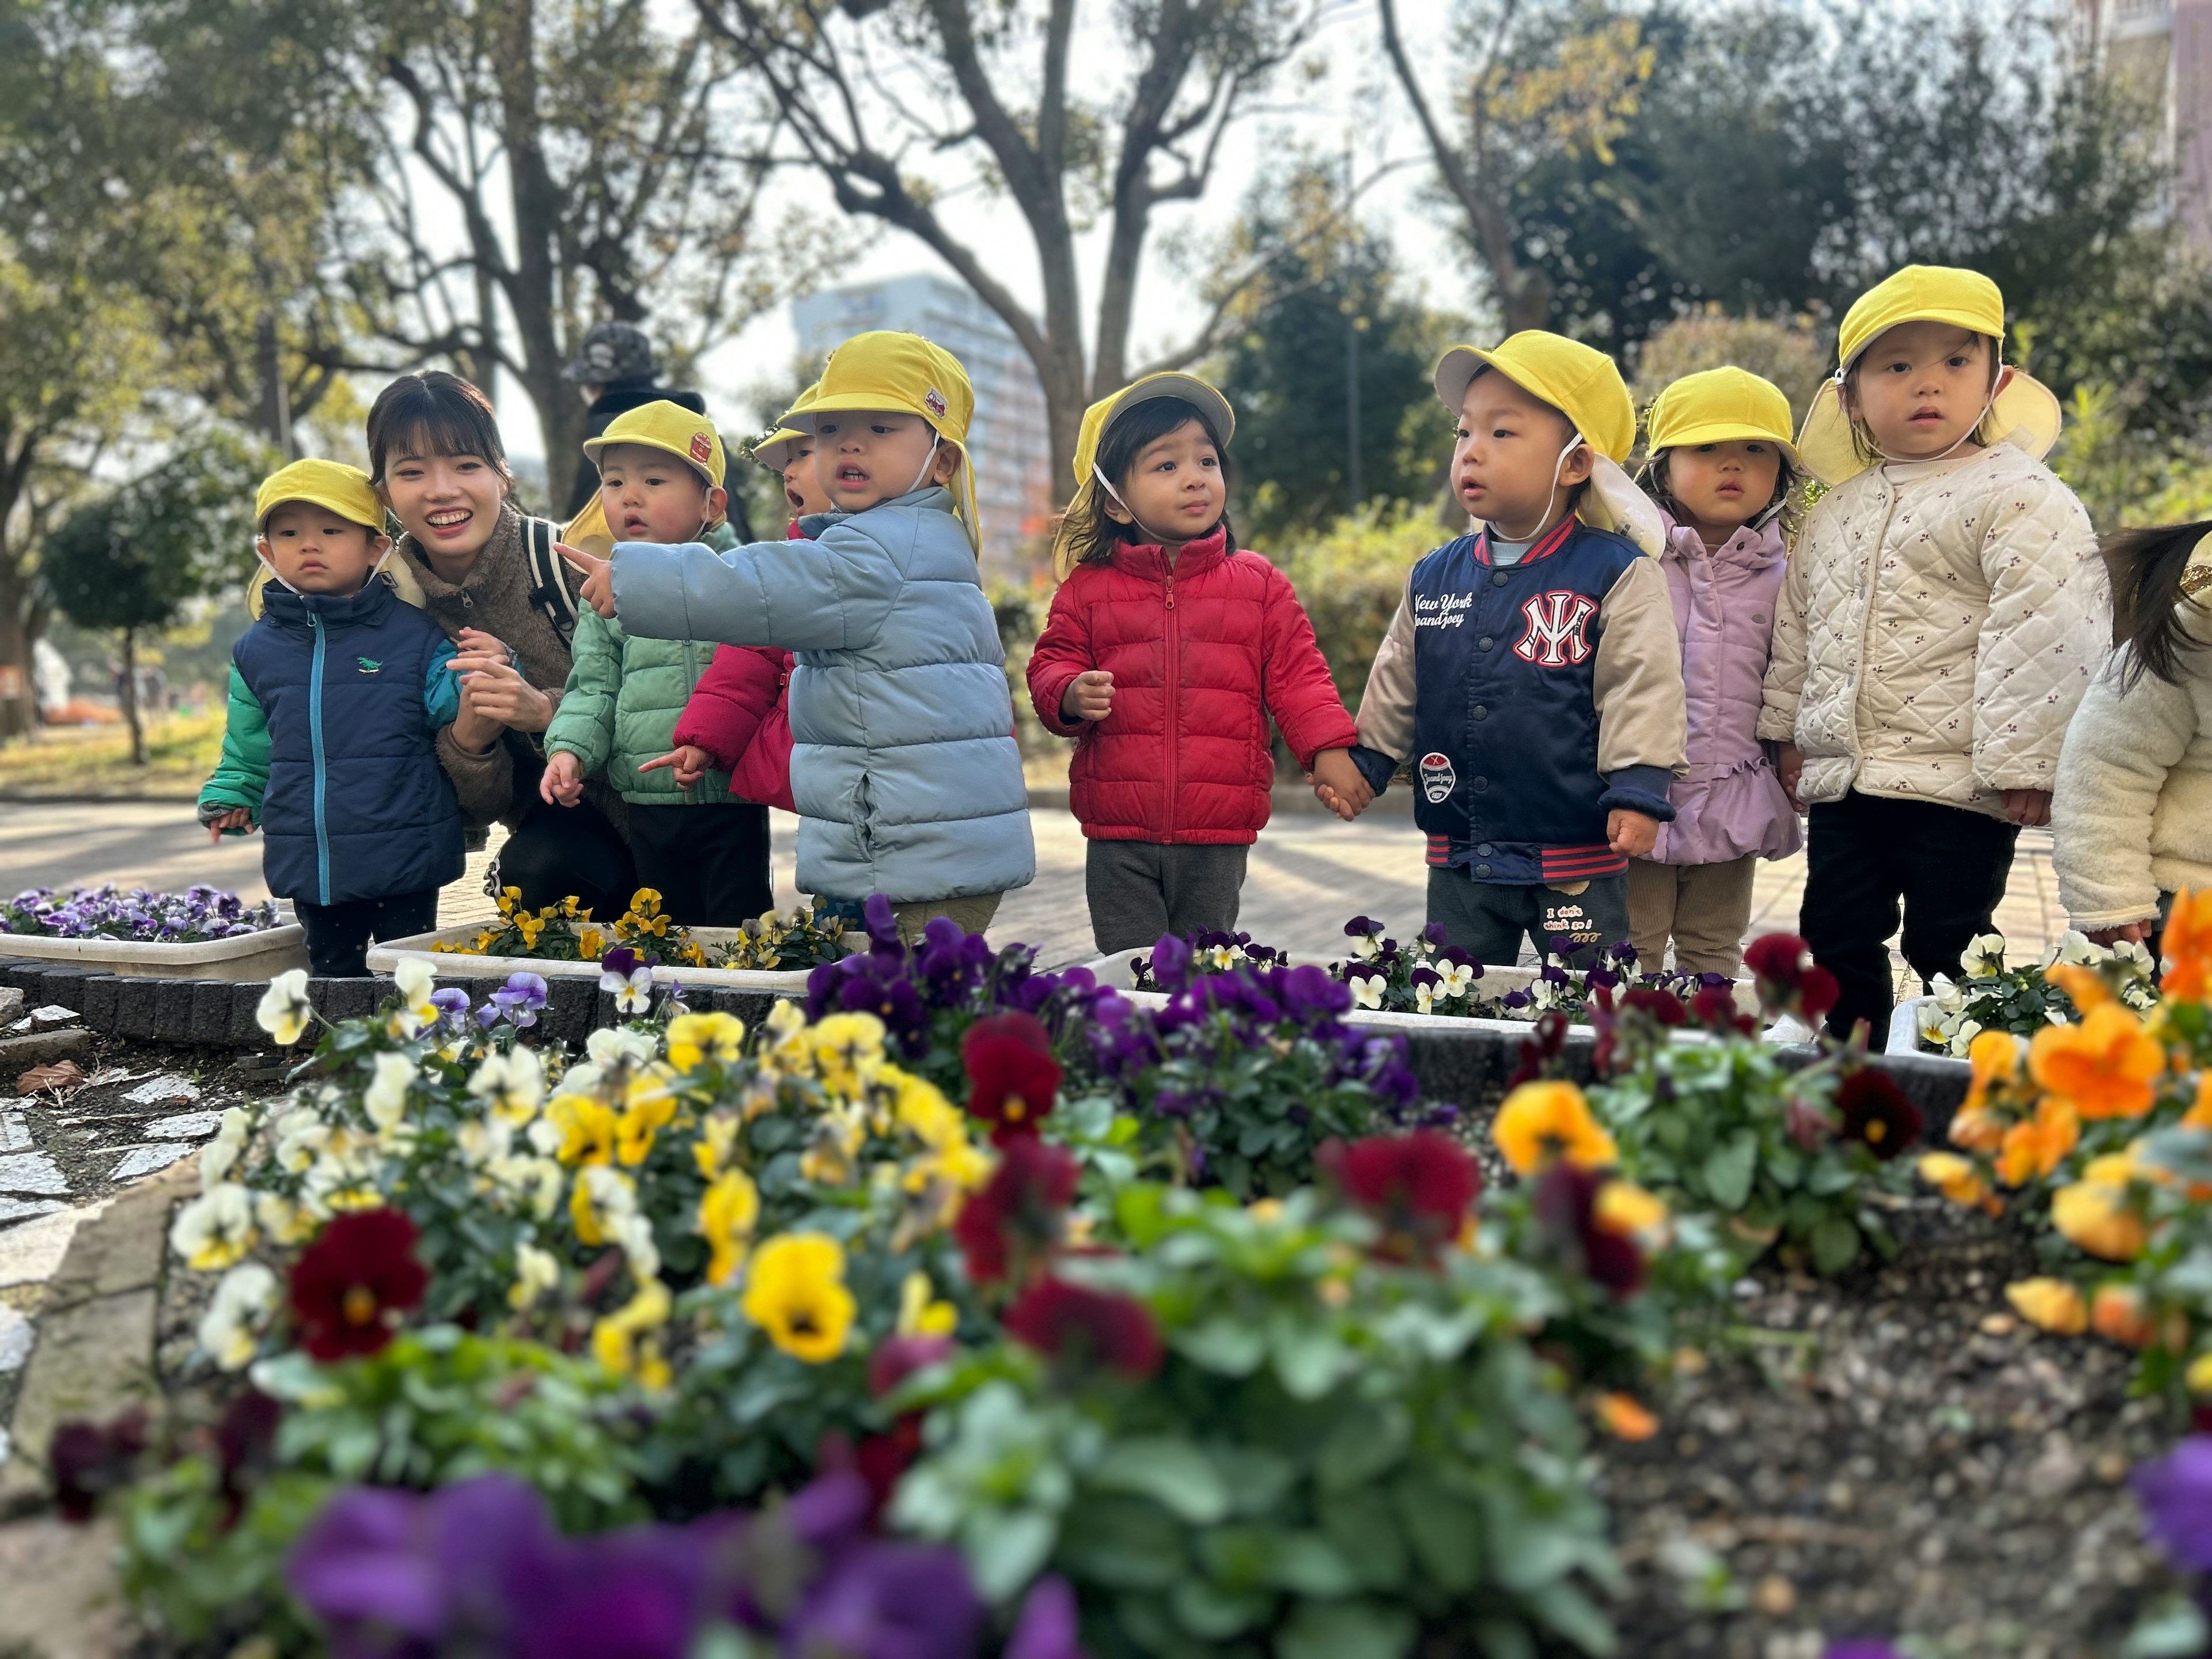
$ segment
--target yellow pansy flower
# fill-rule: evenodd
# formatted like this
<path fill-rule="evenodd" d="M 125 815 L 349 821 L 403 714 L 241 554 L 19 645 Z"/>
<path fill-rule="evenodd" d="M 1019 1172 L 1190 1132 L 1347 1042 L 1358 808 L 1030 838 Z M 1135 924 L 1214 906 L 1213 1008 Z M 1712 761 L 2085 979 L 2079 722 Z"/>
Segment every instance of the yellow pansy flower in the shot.
<path fill-rule="evenodd" d="M 899 1336 L 950 1335 L 957 1328 L 958 1310 L 951 1303 L 934 1298 L 933 1285 L 927 1273 L 917 1269 L 906 1276 L 902 1285 L 900 1307 L 896 1330 Z"/>
<path fill-rule="evenodd" d="M 1617 1149 L 1611 1135 L 1595 1121 L 1581 1091 L 1570 1082 L 1547 1081 L 1525 1084 L 1507 1097 L 1492 1127 L 1492 1139 L 1516 1172 L 1524 1176 L 1538 1171 L 1559 1157 L 1584 1168 L 1608 1167 L 1617 1160 Z"/>
<path fill-rule="evenodd" d="M 757 1185 L 743 1170 L 732 1169 L 715 1178 L 702 1195 L 697 1219 L 698 1231 L 709 1242 L 710 1259 L 706 1275 L 710 1283 L 719 1285 L 729 1283 L 743 1266 L 750 1237 L 758 1220 L 760 1203 Z"/>
<path fill-rule="evenodd" d="M 684 1013 L 671 1022 L 666 1031 L 667 1055 L 670 1065 L 681 1071 L 690 1071 L 709 1057 L 720 1065 L 731 1065 L 739 1058 L 746 1030 L 742 1021 L 726 1012 Z"/>
<path fill-rule="evenodd" d="M 2021 1316 L 2039 1328 L 2063 1335 L 2080 1335 L 2087 1328 L 2088 1313 L 2087 1305 L 2078 1289 L 2066 1280 L 2041 1275 L 2006 1285 L 2006 1299 Z"/>
<path fill-rule="evenodd" d="M 667 1322 L 673 1302 L 667 1287 L 654 1280 L 641 1285 L 629 1304 L 596 1322 L 590 1339 L 593 1356 L 605 1369 L 621 1375 L 635 1375 L 642 1385 L 653 1390 L 667 1386 L 669 1370 L 659 1356 L 657 1345 L 640 1344 L 640 1337 Z"/>
<path fill-rule="evenodd" d="M 842 1245 L 827 1235 L 809 1232 L 779 1235 L 759 1246 L 751 1261 L 741 1307 L 746 1317 L 764 1332 L 779 1349 L 811 1364 L 827 1362 L 843 1352 L 857 1309 L 854 1298 L 843 1283 L 845 1260 Z"/>
<path fill-rule="evenodd" d="M 2085 1252 L 2108 1261 L 2128 1261 L 2141 1255 L 2148 1241 L 2147 1227 L 2141 1215 L 2130 1205 L 2127 1187 L 2096 1178 L 2093 1173 L 2082 1181 L 2057 1189 L 2051 1195 L 2051 1215 L 2055 1229 Z M 2108 1160 L 2100 1158 L 2091 1164 L 2091 1172 Z"/>
<path fill-rule="evenodd" d="M 613 1109 L 604 1102 L 585 1096 L 563 1093 L 554 1097 L 545 1109 L 545 1119 L 561 1132 L 562 1138 L 555 1155 L 562 1164 L 569 1167 L 610 1164 L 614 1158 L 617 1121 Z"/>

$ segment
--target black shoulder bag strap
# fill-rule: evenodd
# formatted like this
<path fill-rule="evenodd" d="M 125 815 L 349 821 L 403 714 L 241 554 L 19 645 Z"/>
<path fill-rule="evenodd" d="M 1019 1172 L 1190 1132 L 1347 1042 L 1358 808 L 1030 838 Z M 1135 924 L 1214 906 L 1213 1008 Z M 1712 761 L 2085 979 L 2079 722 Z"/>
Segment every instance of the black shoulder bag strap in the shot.
<path fill-rule="evenodd" d="M 565 645 L 571 640 L 578 617 L 576 605 L 563 579 L 562 561 L 553 550 L 557 527 L 547 520 L 532 518 L 526 520 L 524 540 L 532 582 L 530 602 L 544 616 Z"/>

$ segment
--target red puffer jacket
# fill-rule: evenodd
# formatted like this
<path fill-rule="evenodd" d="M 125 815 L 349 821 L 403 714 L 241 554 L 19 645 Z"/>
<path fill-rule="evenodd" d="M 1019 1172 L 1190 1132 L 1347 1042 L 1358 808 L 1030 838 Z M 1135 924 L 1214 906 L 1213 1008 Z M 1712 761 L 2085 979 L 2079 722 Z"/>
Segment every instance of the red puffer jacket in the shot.
<path fill-rule="evenodd" d="M 673 744 L 701 747 L 713 757 L 714 769 L 729 773 L 731 795 L 790 811 L 795 810 L 790 780 L 790 763 L 793 744 L 788 720 L 788 686 L 794 659 L 791 653 L 770 647 L 724 646 L 720 645 L 695 688 L 673 732 Z M 795 520 L 788 526 L 789 539 L 800 539 Z"/>
<path fill-rule="evenodd" d="M 1079 565 L 1059 591 L 1027 670 L 1029 688 L 1039 717 L 1050 731 L 1078 738 L 1071 770 L 1071 807 L 1088 837 L 1164 842 L 1251 843 L 1268 818 L 1273 769 L 1267 719 L 1271 714 L 1302 766 L 1322 750 L 1352 746 L 1356 730 L 1336 693 L 1309 620 L 1287 579 L 1255 552 L 1227 552 L 1224 531 L 1184 547 L 1171 571 L 1157 545 L 1117 547 L 1109 563 Z M 1103 723 L 1068 722 L 1060 710 L 1066 687 L 1080 673 L 1096 667 L 1114 674 L 1112 708 Z"/>

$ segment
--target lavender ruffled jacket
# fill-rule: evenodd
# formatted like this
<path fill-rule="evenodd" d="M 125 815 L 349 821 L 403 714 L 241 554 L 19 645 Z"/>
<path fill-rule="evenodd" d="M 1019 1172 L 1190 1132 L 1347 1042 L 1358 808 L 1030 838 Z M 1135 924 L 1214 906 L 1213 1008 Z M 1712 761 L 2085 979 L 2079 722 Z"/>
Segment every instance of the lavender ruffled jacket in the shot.
<path fill-rule="evenodd" d="M 1755 737 L 1778 599 L 1786 568 L 1785 546 L 1777 525 L 1741 528 L 1718 550 L 1708 550 L 1695 529 L 1670 524 L 1661 563 L 1668 582 L 1680 643 L 1687 707 L 1687 772 L 1668 791 L 1676 817 L 1661 826 L 1652 860 L 1674 866 L 1726 862 L 1752 853 L 1771 860 L 1794 854 L 1802 844 L 1800 826 L 1765 746 Z"/>

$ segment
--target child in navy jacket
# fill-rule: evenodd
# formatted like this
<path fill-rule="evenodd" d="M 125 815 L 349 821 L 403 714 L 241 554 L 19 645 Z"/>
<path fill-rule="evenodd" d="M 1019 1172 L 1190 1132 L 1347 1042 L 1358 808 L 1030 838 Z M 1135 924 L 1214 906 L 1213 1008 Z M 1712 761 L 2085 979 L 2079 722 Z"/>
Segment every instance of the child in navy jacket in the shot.
<path fill-rule="evenodd" d="M 1686 712 L 1679 650 L 1664 575 L 1637 542 L 1589 523 L 1624 523 L 1656 544 L 1657 520 L 1619 469 L 1634 442 L 1634 410 L 1616 368 L 1597 351 L 1557 336 L 1530 330 L 1488 351 L 1455 346 L 1437 366 L 1437 391 L 1460 417 L 1453 481 L 1480 529 L 1425 556 L 1410 572 L 1405 597 L 1376 658 L 1358 717 L 1357 763 L 1377 793 L 1403 762 L 1413 762 L 1417 820 L 1428 837 L 1428 920 L 1443 925 L 1446 941 L 1491 963 L 1514 963 L 1525 934 L 1537 949 L 1583 963 L 1627 937 L 1626 860 L 1650 854 L 1660 824 L 1673 818 L 1668 787 L 1685 769 Z"/>
<path fill-rule="evenodd" d="M 301 460 L 273 474 L 257 493 L 258 549 L 276 580 L 264 590 L 264 612 L 234 647 L 221 762 L 198 798 L 198 817 L 215 834 L 264 832 L 264 875 L 272 895 L 292 899 L 305 933 L 312 970 L 318 976 L 362 976 L 368 942 L 427 932 L 435 926 L 438 887 L 464 872 L 463 821 L 454 791 L 435 754 L 436 734 L 459 715 L 459 684 L 447 667 L 455 649 L 437 625 L 376 573 L 391 543 L 382 532 L 383 509 L 360 470 L 325 460 Z"/>

